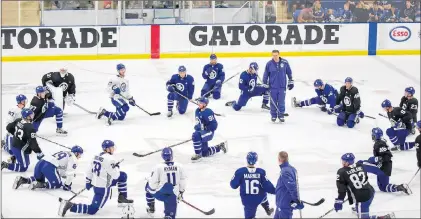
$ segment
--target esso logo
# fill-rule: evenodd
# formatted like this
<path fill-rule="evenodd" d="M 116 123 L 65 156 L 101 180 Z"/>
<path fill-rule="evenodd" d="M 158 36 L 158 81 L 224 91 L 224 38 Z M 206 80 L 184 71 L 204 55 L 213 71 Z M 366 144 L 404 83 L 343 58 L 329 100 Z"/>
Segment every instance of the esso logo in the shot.
<path fill-rule="evenodd" d="M 404 26 L 399 26 L 394 28 L 390 31 L 389 35 L 392 40 L 396 42 L 403 42 L 407 40 L 411 37 L 411 33 L 410 29 Z"/>

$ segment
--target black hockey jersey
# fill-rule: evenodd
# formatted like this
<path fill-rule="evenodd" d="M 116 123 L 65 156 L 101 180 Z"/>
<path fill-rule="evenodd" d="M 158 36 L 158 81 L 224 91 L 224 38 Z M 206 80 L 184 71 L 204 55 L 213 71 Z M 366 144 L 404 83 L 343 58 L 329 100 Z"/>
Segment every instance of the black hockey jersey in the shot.
<path fill-rule="evenodd" d="M 340 168 L 337 172 L 337 178 L 336 183 L 338 191 L 338 199 L 344 200 L 347 193 L 348 197 L 349 203 L 351 205 L 356 202 L 364 202 L 369 200 L 374 194 L 374 190 L 368 181 L 368 177 L 367 173 L 363 168 L 362 164 L 354 164 L 347 167 Z"/>
<path fill-rule="evenodd" d="M 60 72 L 49 72 L 42 77 L 42 83 L 44 87 L 45 87 L 47 83 L 51 83 L 56 87 L 61 87 L 63 91 L 63 97 L 64 97 L 68 94 L 75 94 L 76 92 L 76 88 L 74 76 L 70 73 L 68 73 L 63 77 L 62 78 Z"/>
<path fill-rule="evenodd" d="M 342 102 L 342 111 L 343 111 L 349 114 L 353 114 L 360 110 L 361 102 L 359 92 L 357 88 L 356 87 L 352 87 L 348 90 L 345 86 L 340 87 L 340 92 L 336 100 L 336 105 L 338 105 Z"/>
<path fill-rule="evenodd" d="M 46 98 L 41 98 L 35 95 L 31 101 L 30 106 L 31 109 L 34 113 L 34 122 L 37 122 L 43 119 L 45 115 L 46 111 L 48 107 L 48 104 L 54 104 L 53 102 L 49 102 L 50 99 L 50 101 L 52 100 L 51 95 L 50 93 L 47 93 L 45 97 Z"/>
<path fill-rule="evenodd" d="M 381 163 L 381 164 L 380 168 L 386 175 L 391 176 L 392 168 L 392 158 L 393 156 L 384 140 L 376 140 L 373 147 L 373 155 L 379 159 L 379 163 Z"/>
<path fill-rule="evenodd" d="M 412 129 L 412 115 L 410 112 L 406 111 L 399 107 L 394 107 L 392 111 L 387 113 L 389 119 L 392 119 L 397 122 L 400 121 L 404 124 L 405 124 L 407 130 L 411 131 Z"/>
<path fill-rule="evenodd" d="M 421 145 L 421 134 L 419 135 L 418 135 L 415 141 L 416 153 L 418 165 L 419 168 L 421 168 L 421 147 L 420 149 Z"/>
<path fill-rule="evenodd" d="M 33 151 L 36 153 L 41 153 L 41 150 L 37 142 L 35 129 L 32 124 L 21 118 L 19 118 L 13 122 L 8 124 L 6 128 L 8 132 L 13 134 L 12 145 L 14 147 L 20 149 L 26 153 L 24 154 L 29 154 Z"/>
<path fill-rule="evenodd" d="M 399 105 L 402 109 L 407 111 L 411 113 L 413 118 L 413 122 L 419 121 L 417 120 L 418 106 L 418 100 L 415 98 L 408 99 L 404 95 L 401 99 L 400 105 Z"/>

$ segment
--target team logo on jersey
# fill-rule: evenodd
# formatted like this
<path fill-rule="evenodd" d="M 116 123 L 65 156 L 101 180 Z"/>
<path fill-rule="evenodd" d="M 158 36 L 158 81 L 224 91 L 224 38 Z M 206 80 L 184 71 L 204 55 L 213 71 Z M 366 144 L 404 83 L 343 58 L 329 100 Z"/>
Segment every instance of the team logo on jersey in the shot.
<path fill-rule="evenodd" d="M 211 79 L 215 79 L 217 75 L 216 71 L 214 70 L 212 70 L 209 75 L 210 80 Z"/>
<path fill-rule="evenodd" d="M 283 68 L 284 67 L 284 63 L 281 63 L 280 67 Z"/>
<path fill-rule="evenodd" d="M 120 88 L 122 92 L 125 92 L 127 87 L 126 83 L 122 82 L 124 83 L 121 83 Z"/>
<path fill-rule="evenodd" d="M 196 117 L 195 119 L 196 125 L 199 125 L 200 124 L 200 120 L 199 117 Z"/>
<path fill-rule="evenodd" d="M 351 99 L 350 98 L 346 96 L 344 99 L 344 104 L 347 106 L 351 106 Z"/>
<path fill-rule="evenodd" d="M 177 83 L 176 86 L 177 90 L 182 91 L 184 91 L 184 87 L 185 88 L 183 84 L 181 83 Z"/>
<path fill-rule="evenodd" d="M 68 88 L 68 84 L 64 82 L 59 85 L 59 86 L 62 90 L 63 92 L 67 90 Z"/>
<path fill-rule="evenodd" d="M 252 88 L 254 88 L 256 84 L 256 83 L 255 79 L 251 79 L 249 82 L 249 86 Z"/>

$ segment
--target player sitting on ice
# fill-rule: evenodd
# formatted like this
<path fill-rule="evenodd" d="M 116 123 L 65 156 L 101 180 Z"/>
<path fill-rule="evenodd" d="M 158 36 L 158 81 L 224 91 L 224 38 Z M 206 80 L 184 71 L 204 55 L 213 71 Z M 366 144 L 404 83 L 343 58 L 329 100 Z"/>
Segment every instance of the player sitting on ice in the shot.
<path fill-rule="evenodd" d="M 217 62 L 217 57 L 215 54 L 211 54 L 210 57 L 210 63 L 205 65 L 203 69 L 202 76 L 206 81 L 201 91 L 201 97 L 209 97 L 212 93 L 212 97 L 215 99 L 219 99 L 221 95 L 221 91 L 222 85 L 225 79 L 225 74 L 223 65 Z"/>
<path fill-rule="evenodd" d="M 336 103 L 336 99 L 338 95 L 338 91 L 332 86 L 329 84 L 324 84 L 322 80 L 317 78 L 314 82 L 314 86 L 317 96 L 303 101 L 297 101 L 295 96 L 294 98 L 293 96 L 292 103 L 293 107 L 298 107 L 309 106 L 314 104 L 318 104 L 320 107 L 321 111 L 326 112 L 330 115 L 331 114 L 335 111 L 335 113 L 339 113 L 340 111 L 338 107 L 336 110 L 331 110 L 334 109 Z"/>
<path fill-rule="evenodd" d="M 168 82 L 167 80 L 166 86 L 169 93 L 167 97 L 167 102 L 168 110 L 167 117 L 172 117 L 173 113 L 172 109 L 174 105 L 174 101 L 178 101 L 176 107 L 180 115 L 186 112 L 189 100 L 191 100 L 194 93 L 195 84 L 194 79 L 191 75 L 187 75 L 185 66 L 179 66 L 178 70 L 178 74 L 174 74 Z M 180 96 L 183 95 L 184 97 Z M 187 97 L 188 99 L 184 98 Z"/>
<path fill-rule="evenodd" d="M 397 192 L 403 192 L 409 195 L 410 190 L 408 189 L 408 185 L 404 184 L 397 185 L 393 184 L 389 184 L 389 179 L 391 175 L 392 171 L 392 159 L 393 155 L 389 150 L 385 140 L 383 138 L 383 131 L 377 127 L 372 129 L 372 140 L 374 141 L 373 152 L 373 156 L 366 160 L 361 160 L 356 163 L 362 164 L 365 171 L 373 174 L 377 175 L 377 182 L 378 186 L 381 191 L 390 193 Z"/>
<path fill-rule="evenodd" d="M 17 119 L 22 117 L 22 109 L 26 106 L 27 100 L 26 96 L 22 94 L 20 94 L 16 96 L 16 100 L 17 104 L 16 106 L 8 111 L 8 116 L 6 121 L 6 125 L 13 122 Z M 13 134 L 9 133 L 6 133 L 4 140 L 1 141 L 1 145 L 4 150 L 9 154 L 13 156 L 11 157 L 10 158 L 10 162 L 15 162 L 15 158 L 11 150 L 11 143 L 13 138 Z"/>
<path fill-rule="evenodd" d="M 119 194 L 118 199 L 119 207 L 133 203 L 133 200 L 127 199 L 127 174 L 120 170 L 120 162 L 116 162 L 113 155 L 115 150 L 115 145 L 113 141 L 109 140 L 104 140 L 102 144 L 103 152 L 94 157 L 86 176 L 86 189 L 89 190 L 93 187 L 94 195 L 91 204 L 76 204 L 60 198 L 59 216 L 64 216 L 69 209 L 72 212 L 80 214 L 87 214 L 92 215 L 96 214 L 99 209 L 104 207 L 111 194 L 112 187 L 117 185 Z"/>
<path fill-rule="evenodd" d="M 52 95 L 52 97 L 55 101 L 55 104 L 64 110 L 65 104 L 69 105 L 73 104 L 75 100 L 76 88 L 75 79 L 73 75 L 67 71 L 67 67 L 62 67 L 64 68 L 60 68 L 59 72 L 51 72 L 47 73 L 42 77 L 41 82 L 42 80 L 42 85 L 48 89 Z"/>
<path fill-rule="evenodd" d="M 36 131 L 37 132 L 42 122 L 46 118 L 50 118 L 55 116 L 57 128 L 55 132 L 59 135 L 67 135 L 67 131 L 62 129 L 63 125 L 63 112 L 61 108 L 55 105 L 54 101 L 52 98 L 50 93 L 42 86 L 38 86 L 36 89 L 36 96 L 34 96 L 30 104 L 30 107 L 34 113 L 34 117 L 33 124 Z"/>
<path fill-rule="evenodd" d="M 337 126 L 343 126 L 346 124 L 348 128 L 353 128 L 357 122 L 359 124 L 359 118 L 364 118 L 364 113 L 360 110 L 361 104 L 360 96 L 359 92 L 357 88 L 353 86 L 353 79 L 348 76 L 345 80 L 345 85 L 340 88 L 340 92 L 336 100 L 336 106 L 329 111 L 339 111 L 341 108 L 341 111 L 337 117 Z"/>
<path fill-rule="evenodd" d="M 244 219 L 251 219 L 256 217 L 256 212 L 259 205 L 263 207 L 267 215 L 270 216 L 275 210 L 269 206 L 269 202 L 267 199 L 267 193 L 275 194 L 275 188 L 273 184 L 267 179 L 265 170 L 261 168 L 256 168 L 255 165 L 258 160 L 258 156 L 256 152 L 248 152 L 246 159 L 247 163 L 247 167 L 242 167 L 236 170 L 233 178 L 231 179 L 230 184 L 231 188 L 236 189 L 240 186 L 240 194 L 242 203 L 244 207 Z"/>
<path fill-rule="evenodd" d="M 269 93 L 268 95 L 269 86 L 265 84 L 257 84 L 257 73 L 259 68 L 257 62 L 252 62 L 249 66 L 248 70 L 241 73 L 239 83 L 239 89 L 241 90 L 241 94 L 237 102 L 233 101 L 228 102 L 224 105 L 228 106 L 232 106 L 235 111 L 239 111 L 242 107 L 246 105 L 249 99 L 256 96 L 263 96 L 263 100 L 261 108 L 269 110 L 271 109 L 267 106 L 269 99 Z"/>
<path fill-rule="evenodd" d="M 78 145 L 72 147 L 70 152 L 68 151 L 62 151 L 58 152 L 51 156 L 49 155 L 43 157 L 36 165 L 34 171 L 34 175 L 28 178 L 20 176 L 16 177 L 16 178 L 12 188 L 17 189 L 23 184 L 30 184 L 29 188 L 33 190 L 41 188 L 50 189 L 57 189 L 62 187 L 64 191 L 70 191 L 73 179 L 75 176 L 75 171 L 77 167 L 77 159 L 80 159 L 83 153 L 83 149 Z M 65 179 L 65 182 L 62 182 L 62 179 Z M 44 180 L 47 179 L 47 182 Z"/>
<path fill-rule="evenodd" d="M 406 111 L 399 107 L 392 107 L 391 101 L 386 99 L 382 102 L 381 106 L 387 113 L 387 115 L 392 126 L 385 131 L 390 140 L 394 145 L 395 147 L 391 148 L 391 151 L 406 150 L 412 149 L 415 145 L 415 142 L 405 142 L 407 137 L 410 133 L 412 129 L 412 116 L 410 112 Z"/>
<path fill-rule="evenodd" d="M 162 151 L 161 156 L 164 162 L 157 165 L 153 171 L 145 187 L 146 195 L 147 209 L 147 213 L 151 216 L 153 216 L 155 209 L 155 199 L 164 202 L 164 209 L 165 219 L 175 219 L 177 211 L 177 203 L 183 199 L 183 193 L 185 192 L 186 184 L 186 176 L 183 168 L 180 164 L 173 161 L 173 152 L 171 148 L 164 148 Z"/>
<path fill-rule="evenodd" d="M 415 123 L 417 120 L 418 104 L 418 100 L 413 96 L 415 93 L 415 89 L 412 87 L 408 87 L 406 88 L 405 89 L 405 93 L 403 97 L 402 96 L 401 101 L 399 105 L 402 109 L 407 111 L 411 113 L 414 124 L 412 130 L 411 129 L 411 134 L 415 134 L 416 132 L 416 128 Z"/>
<path fill-rule="evenodd" d="M 111 103 L 116 107 L 116 113 L 110 112 L 101 107 L 97 115 L 97 119 L 101 119 L 103 115 L 108 118 L 107 122 L 110 126 L 114 120 L 124 120 L 128 111 L 129 111 L 129 107 L 126 101 L 127 99 L 130 105 L 136 106 L 135 101 L 129 91 L 129 81 L 125 77 L 126 69 L 123 64 L 118 64 L 117 66 L 118 76 L 111 78 L 108 84 L 108 91 L 110 94 Z"/>
<path fill-rule="evenodd" d="M 218 124 L 215 118 L 214 112 L 210 108 L 206 108 L 209 102 L 208 98 L 202 97 L 198 99 L 198 107 L 195 112 L 195 116 L 196 124 L 194 127 L 195 131 L 192 135 L 192 139 L 195 152 L 195 155 L 190 160 L 198 160 L 203 157 L 207 157 L 219 152 L 222 150 L 225 154 L 227 151 L 227 141 L 221 143 L 216 146 L 208 146 L 208 142 L 212 140 L 216 130 L 218 126 Z"/>

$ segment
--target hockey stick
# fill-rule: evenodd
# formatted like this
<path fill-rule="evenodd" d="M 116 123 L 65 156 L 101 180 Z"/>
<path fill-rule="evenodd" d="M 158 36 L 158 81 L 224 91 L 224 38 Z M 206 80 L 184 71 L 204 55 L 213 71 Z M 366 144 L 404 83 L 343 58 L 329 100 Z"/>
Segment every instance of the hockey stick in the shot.
<path fill-rule="evenodd" d="M 147 111 L 135 103 L 135 106 L 139 108 L 141 110 L 146 113 L 150 116 L 160 115 L 161 113 L 162 112 L 157 112 L 151 113 Z M 120 94 L 121 97 L 126 100 L 130 100 L 128 99 L 122 95 Z"/>
<path fill-rule="evenodd" d="M 317 202 L 315 203 L 311 203 L 301 200 L 302 202 L 308 205 L 313 206 L 318 206 L 322 204 L 323 202 L 324 204 L 325 199 L 323 198 L 321 199 Z"/>
<path fill-rule="evenodd" d="M 212 209 L 208 211 L 204 211 L 195 206 L 184 200 L 180 200 L 184 203 L 196 210 L 206 215 L 211 215 L 215 213 L 215 209 L 213 207 Z"/>
<path fill-rule="evenodd" d="M 187 97 L 180 93 L 176 90 L 173 91 L 185 99 L 194 104 L 198 106 L 199 106 L 199 104 L 187 98 Z M 217 116 L 219 116 L 224 117 L 225 115 L 217 113 L 213 113 Z"/>
<path fill-rule="evenodd" d="M 75 198 L 79 195 L 84 191 L 87 189 L 85 188 L 83 188 L 83 189 L 76 193 L 68 200 L 67 201 L 69 202 Z M 59 202 L 61 202 L 63 200 L 60 196 L 59 198 Z"/>
<path fill-rule="evenodd" d="M 336 209 L 334 208 L 332 208 L 332 209 L 326 212 L 326 213 L 319 217 L 317 218 L 322 218 L 329 214 Z M 348 199 L 345 199 L 344 202 L 348 201 Z"/>
<path fill-rule="evenodd" d="M 132 154 L 137 157 L 143 157 L 159 152 L 163 150 L 164 149 L 160 149 L 158 150 L 144 154 L 140 154 L 135 152 Z M 190 141 L 192 141 L 192 139 L 188 139 L 188 140 L 183 141 L 173 145 L 167 146 L 170 148 L 171 148 L 181 145 Z"/>
<path fill-rule="evenodd" d="M 378 115 L 387 119 L 389 119 L 389 117 L 384 115 L 384 114 L 379 113 Z"/>
<path fill-rule="evenodd" d="M 421 168 L 418 168 L 417 172 L 416 172 L 412 178 L 407 185 L 409 186 L 413 180 L 419 172 Z"/>
<path fill-rule="evenodd" d="M 56 142 L 50 140 L 46 138 L 42 137 L 38 135 L 35 135 L 36 137 L 49 142 L 65 148 L 71 150 L 71 148 Z"/>
<path fill-rule="evenodd" d="M 212 89 L 205 93 L 206 94 L 201 95 L 201 97 L 194 99 L 197 101 L 199 98 L 204 97 L 211 93 L 212 92 L 216 89 L 215 85 Z M 221 86 L 236 76 L 242 72 L 239 72 L 237 73 L 224 81 L 221 85 Z"/>
<path fill-rule="evenodd" d="M 84 111 L 90 114 L 96 114 L 96 112 L 94 112 L 90 111 L 76 103 L 74 103 L 72 104 Z"/>

